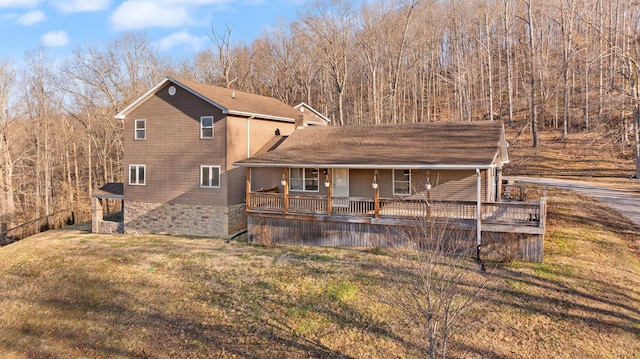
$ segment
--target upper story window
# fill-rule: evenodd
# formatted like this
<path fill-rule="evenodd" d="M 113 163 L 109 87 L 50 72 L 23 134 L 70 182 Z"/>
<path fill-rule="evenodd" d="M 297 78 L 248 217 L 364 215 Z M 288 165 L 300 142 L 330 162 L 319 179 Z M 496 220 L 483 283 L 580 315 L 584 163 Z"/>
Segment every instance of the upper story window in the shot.
<path fill-rule="evenodd" d="M 129 185 L 145 185 L 145 165 L 129 165 Z"/>
<path fill-rule="evenodd" d="M 201 175 L 200 186 L 203 188 L 220 188 L 220 166 L 216 166 L 202 165 L 201 168 Z"/>
<path fill-rule="evenodd" d="M 290 190 L 297 191 L 308 191 L 319 192 L 319 168 L 291 168 L 290 173 L 289 180 Z"/>
<path fill-rule="evenodd" d="M 135 128 L 134 139 L 137 140 L 145 140 L 146 138 L 146 120 L 144 119 L 136 119 L 135 122 Z"/>
<path fill-rule="evenodd" d="M 409 195 L 411 192 L 411 170 L 402 170 L 394 169 L 393 172 L 393 185 L 394 195 Z"/>
<path fill-rule="evenodd" d="M 213 138 L 214 136 L 214 127 L 213 129 L 214 120 L 213 116 L 202 116 L 200 119 L 200 138 L 203 139 Z"/>

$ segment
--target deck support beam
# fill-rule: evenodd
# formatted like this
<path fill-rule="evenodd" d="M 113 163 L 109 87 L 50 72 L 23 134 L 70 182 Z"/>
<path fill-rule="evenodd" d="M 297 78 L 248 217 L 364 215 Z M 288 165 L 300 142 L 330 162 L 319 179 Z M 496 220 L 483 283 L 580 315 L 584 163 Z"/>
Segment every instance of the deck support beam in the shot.
<path fill-rule="evenodd" d="M 250 210 L 250 204 L 251 184 L 251 168 L 247 166 L 246 171 L 246 201 L 246 211 Z"/>
<path fill-rule="evenodd" d="M 289 175 L 290 171 L 289 167 L 284 169 L 283 178 L 283 198 L 284 204 L 283 202 L 284 212 L 285 214 L 289 212 Z"/>
<path fill-rule="evenodd" d="M 378 219 L 380 214 L 379 188 L 378 181 L 377 176 L 378 178 L 378 170 L 375 170 L 374 181 L 375 186 L 374 191 L 374 218 Z"/>
<path fill-rule="evenodd" d="M 333 192 L 332 194 L 333 186 L 333 178 L 332 180 L 333 173 L 332 168 L 328 168 L 327 171 L 327 176 L 326 181 L 330 184 L 327 188 L 327 215 L 331 216 L 332 212 L 332 200 Z"/>

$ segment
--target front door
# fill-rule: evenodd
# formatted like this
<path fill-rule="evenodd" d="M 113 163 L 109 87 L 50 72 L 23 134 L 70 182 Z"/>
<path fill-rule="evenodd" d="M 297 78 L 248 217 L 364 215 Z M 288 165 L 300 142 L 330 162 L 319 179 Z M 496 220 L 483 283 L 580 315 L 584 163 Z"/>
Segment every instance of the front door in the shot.
<path fill-rule="evenodd" d="M 333 197 L 349 197 L 349 169 L 338 168 L 333 170 Z"/>
<path fill-rule="evenodd" d="M 334 198 L 341 198 L 339 199 L 333 199 L 333 207 L 348 207 L 349 203 L 347 197 L 349 197 L 349 169 L 341 169 L 333 169 L 332 175 L 333 177 L 333 190 L 332 194 Z"/>

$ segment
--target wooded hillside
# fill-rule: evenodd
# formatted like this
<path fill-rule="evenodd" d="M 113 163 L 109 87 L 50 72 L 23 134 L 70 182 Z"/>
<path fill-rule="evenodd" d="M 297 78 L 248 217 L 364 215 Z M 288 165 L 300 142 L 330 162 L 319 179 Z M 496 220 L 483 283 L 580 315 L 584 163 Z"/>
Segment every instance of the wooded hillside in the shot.
<path fill-rule="evenodd" d="M 599 131 L 603 140 L 619 144 L 621 154 L 635 153 L 636 167 L 640 173 L 640 157 L 638 153 L 638 118 L 640 114 L 640 90 L 638 61 L 640 57 L 640 3 L 628 0 L 462 0 L 436 1 L 414 0 L 372 0 L 360 5 L 347 0 L 316 1 L 292 23 L 278 25 L 250 44 L 234 43 L 233 27 L 220 27 L 220 22 L 212 19 L 211 48 L 182 62 L 160 57 L 144 33 L 127 33 L 107 44 L 90 44 L 77 48 L 71 58 L 55 63 L 42 48 L 26 54 L 21 64 L 0 60 L 0 220 L 10 225 L 65 209 L 73 209 L 80 219 L 88 214 L 89 192 L 107 182 L 122 181 L 122 123 L 112 117 L 167 75 L 272 96 L 293 105 L 304 101 L 332 119 L 335 125 L 497 119 L 532 132 L 531 146 L 538 146 L 537 132 L 544 129 L 557 131 L 559 140 L 579 131 Z"/>

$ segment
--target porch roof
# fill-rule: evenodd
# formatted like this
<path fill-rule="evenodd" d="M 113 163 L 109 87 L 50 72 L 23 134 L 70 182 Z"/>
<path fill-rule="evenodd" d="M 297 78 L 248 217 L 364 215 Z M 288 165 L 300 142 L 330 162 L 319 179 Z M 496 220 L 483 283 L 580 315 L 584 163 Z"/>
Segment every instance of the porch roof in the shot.
<path fill-rule="evenodd" d="M 92 192 L 91 196 L 96 198 L 113 199 L 124 199 L 124 187 L 123 183 L 106 183 L 105 185 L 98 189 Z"/>
<path fill-rule="evenodd" d="M 255 156 L 233 163 L 245 167 L 302 167 L 365 168 L 440 169 L 483 169 L 498 166 L 508 162 L 507 148 L 503 123 L 499 121 L 485 122 L 450 122 L 348 126 L 308 127 L 294 131 L 287 139 L 266 151 L 259 151 Z"/>

